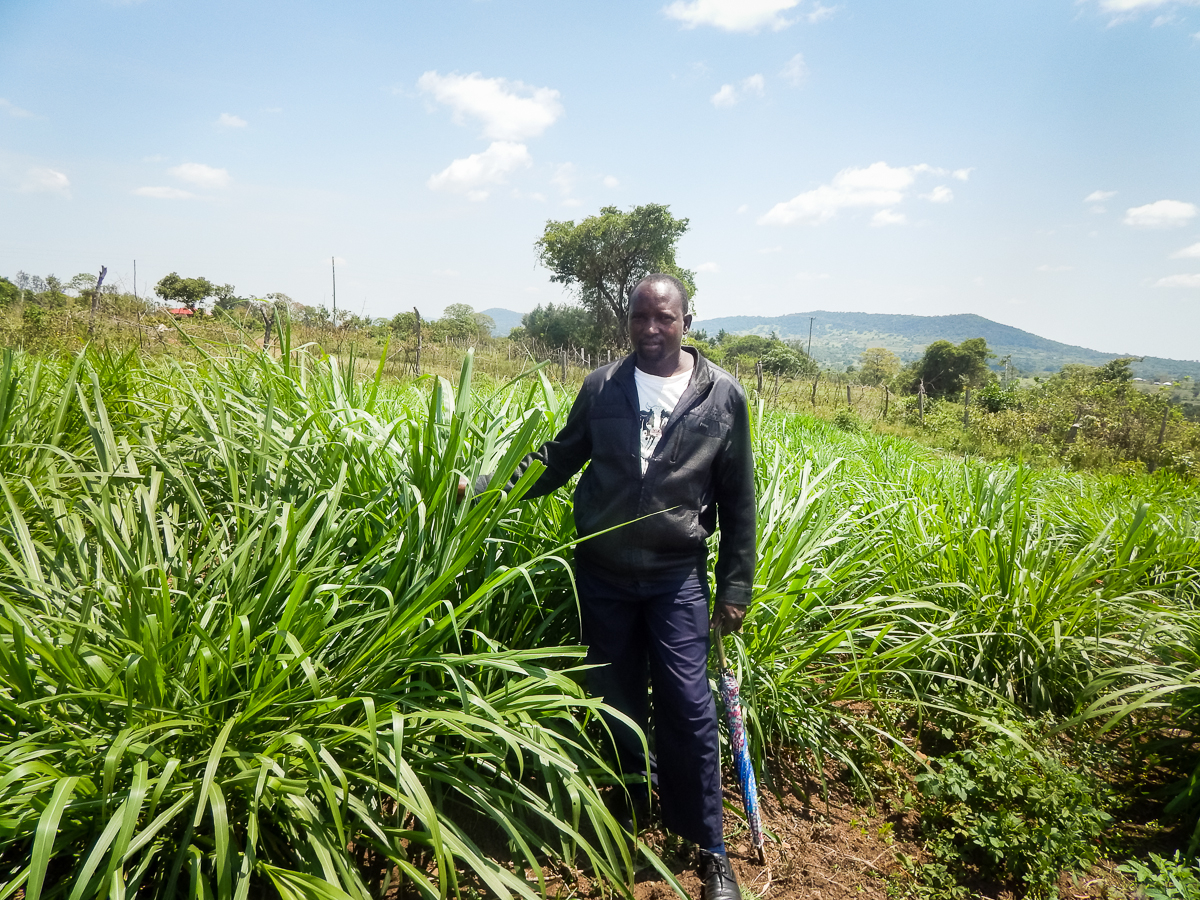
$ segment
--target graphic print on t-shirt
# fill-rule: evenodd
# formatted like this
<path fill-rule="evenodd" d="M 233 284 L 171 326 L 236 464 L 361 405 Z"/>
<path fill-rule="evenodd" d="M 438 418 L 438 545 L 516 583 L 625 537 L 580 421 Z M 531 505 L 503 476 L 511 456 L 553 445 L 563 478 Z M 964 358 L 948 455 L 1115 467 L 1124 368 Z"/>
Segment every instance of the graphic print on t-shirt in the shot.
<path fill-rule="evenodd" d="M 634 378 L 638 394 L 641 446 L 641 474 L 646 475 L 648 464 L 662 436 L 663 429 L 671 414 L 686 389 L 691 377 L 692 370 L 669 376 L 654 376 L 635 368 Z"/>
<path fill-rule="evenodd" d="M 669 416 L 669 411 L 658 405 L 649 408 L 640 410 L 641 458 L 641 467 L 643 476 L 647 469 L 648 464 L 662 435 L 663 428 Z"/>

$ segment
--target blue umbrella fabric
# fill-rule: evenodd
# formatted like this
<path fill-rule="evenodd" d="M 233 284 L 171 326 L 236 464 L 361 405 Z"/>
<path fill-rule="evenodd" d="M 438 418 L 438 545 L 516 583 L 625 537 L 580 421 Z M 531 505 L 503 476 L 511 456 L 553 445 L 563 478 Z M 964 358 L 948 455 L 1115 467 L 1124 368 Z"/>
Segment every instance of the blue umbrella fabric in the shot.
<path fill-rule="evenodd" d="M 738 683 L 727 663 L 721 636 L 718 629 L 716 640 L 720 669 L 718 677 L 718 688 L 725 710 L 731 750 L 738 774 L 744 808 L 752 839 L 757 852 L 760 864 L 765 865 L 765 854 L 756 778 L 746 736 Z"/>

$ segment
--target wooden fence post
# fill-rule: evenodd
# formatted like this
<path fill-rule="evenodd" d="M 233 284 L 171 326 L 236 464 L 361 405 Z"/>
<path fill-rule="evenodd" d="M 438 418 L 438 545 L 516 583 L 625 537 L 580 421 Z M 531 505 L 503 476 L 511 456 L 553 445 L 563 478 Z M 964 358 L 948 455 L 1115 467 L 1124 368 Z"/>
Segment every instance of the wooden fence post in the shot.
<path fill-rule="evenodd" d="M 814 377 L 811 399 L 811 404 L 814 410 L 816 409 L 817 401 L 817 390 L 819 378 L 819 374 Z"/>
<path fill-rule="evenodd" d="M 964 401 L 963 424 L 964 428 L 969 428 L 969 414 L 970 392 L 970 388 L 966 387 L 964 393 Z"/>
<path fill-rule="evenodd" d="M 926 394 L 923 379 L 922 379 L 919 386 L 918 397 L 920 424 L 923 428 L 925 424 L 925 398 Z"/>
<path fill-rule="evenodd" d="M 890 396 L 890 388 L 885 384 L 883 385 L 884 395 L 884 404 L 883 408 L 882 419 L 886 419 L 887 415 Z"/>
<path fill-rule="evenodd" d="M 567 377 L 567 369 L 568 365 L 567 356 L 567 351 L 564 347 L 561 352 L 561 381 L 565 384 Z"/>
<path fill-rule="evenodd" d="M 847 404 L 848 408 L 852 407 L 851 390 L 851 385 L 847 382 L 846 388 L 846 392 Z"/>
<path fill-rule="evenodd" d="M 105 266 L 101 266 L 96 286 L 92 294 L 91 310 L 88 330 L 89 338 L 94 334 L 95 319 L 99 304 L 101 289 L 107 270 Z"/>
<path fill-rule="evenodd" d="M 761 395 L 763 388 L 763 368 L 761 359 L 756 362 L 756 367 L 757 389 L 759 394 Z"/>
<path fill-rule="evenodd" d="M 414 365 L 414 370 L 417 377 L 421 377 L 421 358 L 422 346 L 421 319 L 418 308 L 414 307 L 414 312 L 416 319 L 416 349 Z"/>
<path fill-rule="evenodd" d="M 1148 466 L 1148 471 L 1151 475 L 1156 471 L 1159 466 L 1158 457 L 1161 452 L 1161 446 L 1164 441 L 1166 428 L 1170 410 L 1169 402 L 1164 410 L 1156 445 L 1156 458 L 1149 461 Z"/>

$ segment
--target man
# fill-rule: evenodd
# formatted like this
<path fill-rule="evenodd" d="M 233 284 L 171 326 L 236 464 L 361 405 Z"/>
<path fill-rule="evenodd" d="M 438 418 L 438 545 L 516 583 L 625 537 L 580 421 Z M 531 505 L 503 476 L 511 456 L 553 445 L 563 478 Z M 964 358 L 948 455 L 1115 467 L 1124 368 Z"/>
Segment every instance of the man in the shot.
<path fill-rule="evenodd" d="M 579 536 L 590 537 L 575 547 L 576 575 L 587 655 L 590 690 L 649 732 L 647 675 L 653 687 L 654 749 L 648 777 L 657 786 L 664 825 L 700 847 L 705 900 L 741 900 L 723 841 L 717 714 L 707 673 L 710 628 L 724 633 L 739 630 L 752 594 L 756 534 L 753 465 L 746 398 L 735 378 L 680 343 L 691 325 L 686 287 L 671 275 L 648 275 L 631 291 L 628 330 L 634 353 L 588 374 L 560 434 L 523 461 L 510 486 L 535 458 L 547 467 L 526 496 L 538 498 L 560 487 L 590 462 L 575 491 L 574 515 Z M 641 741 L 628 727 L 609 719 L 623 772 L 647 774 Z M 706 543 L 719 521 L 721 534 L 716 567 L 716 595 L 710 619 Z"/>

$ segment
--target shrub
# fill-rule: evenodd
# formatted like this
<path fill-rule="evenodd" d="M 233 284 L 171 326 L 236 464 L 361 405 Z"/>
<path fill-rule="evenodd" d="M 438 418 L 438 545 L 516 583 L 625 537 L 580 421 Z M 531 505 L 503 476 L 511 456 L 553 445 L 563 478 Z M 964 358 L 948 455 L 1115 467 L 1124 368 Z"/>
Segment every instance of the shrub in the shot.
<path fill-rule="evenodd" d="M 940 882 L 948 872 L 962 881 L 972 879 L 1023 884 L 1029 897 L 1056 897 L 1056 882 L 1062 871 L 1084 869 L 1097 859 L 1097 840 L 1111 818 L 1104 809 L 1110 794 L 1090 773 L 1067 766 L 1058 752 L 1047 746 L 1037 751 L 1024 740 L 1005 734 L 982 734 L 971 747 L 953 752 L 942 759 L 940 769 L 917 777 L 928 804 L 922 815 L 934 864 L 926 875 Z"/>
<path fill-rule="evenodd" d="M 833 425 L 844 432 L 851 433 L 857 433 L 861 431 L 863 426 L 862 422 L 855 412 L 849 409 L 841 409 L 834 416 L 832 420 Z"/>

